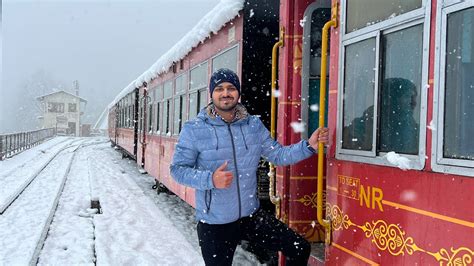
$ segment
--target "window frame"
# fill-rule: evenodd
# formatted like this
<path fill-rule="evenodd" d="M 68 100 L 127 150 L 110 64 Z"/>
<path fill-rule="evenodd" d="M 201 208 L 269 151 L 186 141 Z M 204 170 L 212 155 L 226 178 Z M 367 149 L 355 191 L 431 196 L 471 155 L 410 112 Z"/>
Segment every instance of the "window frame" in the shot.
<path fill-rule="evenodd" d="M 201 103 L 201 98 L 202 100 L 201 93 L 202 93 L 206 96 L 208 97 L 204 97 L 206 100 L 206 104 L 203 105 L 205 106 L 201 106 L 200 105 L 201 109 L 207 106 L 208 104 L 209 106 L 210 100 L 209 102 L 210 97 L 208 88 L 202 88 L 197 91 L 198 93 L 198 103 L 199 101 L 198 105 L 202 104 Z"/>
<path fill-rule="evenodd" d="M 164 131 L 161 131 L 161 135 L 164 135 L 168 137 L 167 135 L 169 131 L 170 132 L 170 136 L 172 136 L 172 124 L 170 124 L 173 119 L 172 115 L 170 114 L 170 110 L 174 110 L 173 102 L 174 85 L 174 81 L 170 79 L 171 80 L 167 80 L 162 83 L 163 89 L 163 96 L 162 100 L 163 106 L 163 111 L 165 107 L 166 104 L 167 112 L 167 117 L 163 116 L 163 120 L 162 122 Z M 165 86 L 167 83 L 171 83 L 171 95 L 167 97 L 165 97 Z M 166 121 L 166 118 L 168 118 L 168 121 Z"/>
<path fill-rule="evenodd" d="M 186 102 L 187 104 L 187 94 L 189 90 L 189 82 L 188 71 L 186 71 L 176 76 L 173 81 L 174 87 L 174 94 L 172 98 L 173 108 L 172 107 L 173 120 L 171 128 L 172 136 L 179 136 L 181 130 L 188 115 L 186 111 L 187 111 Z M 179 108 L 181 118 L 180 121 L 175 121 L 176 109 L 175 111 L 176 106 L 175 105 L 177 99 L 180 105 Z M 184 88 L 178 94 L 177 89 L 177 80 L 184 78 L 183 84 Z M 175 132 L 175 123 L 178 123 L 178 132 Z"/>
<path fill-rule="evenodd" d="M 189 87 L 188 96 L 189 108 L 190 110 L 191 106 L 191 103 L 189 102 L 191 98 L 191 94 L 193 93 L 197 93 L 197 97 L 196 107 L 197 109 L 196 116 L 199 114 L 200 108 L 198 108 L 200 104 L 200 95 L 199 95 L 201 90 L 206 89 L 206 91 L 208 86 L 207 83 L 200 87 L 196 87 L 191 89 L 191 79 L 192 77 L 191 72 L 195 69 L 200 67 L 204 67 L 206 74 L 206 80 L 210 79 L 209 78 L 209 69 L 210 65 L 209 60 L 206 59 L 206 60 L 199 63 L 189 69 L 189 82 L 188 80 Z M 190 119 L 189 117 L 190 111 L 189 109 L 186 117 L 188 121 Z"/>
<path fill-rule="evenodd" d="M 172 98 L 173 107 L 172 109 L 173 113 L 172 132 L 172 136 L 179 136 L 180 132 L 182 129 L 185 121 L 184 120 L 184 115 L 186 115 L 185 105 L 187 101 L 186 100 L 186 93 L 182 93 L 178 95 L 176 95 Z M 176 108 L 175 104 L 178 99 L 180 105 L 180 109 L 181 121 L 175 121 L 176 110 L 174 109 Z M 175 123 L 179 124 L 178 125 L 178 132 L 175 132 Z"/>
<path fill-rule="evenodd" d="M 446 77 L 445 68 L 440 67 L 446 63 L 447 29 L 447 23 L 448 15 L 463 10 L 474 7 L 474 4 L 462 1 L 451 0 L 438 4 L 437 11 L 438 17 L 436 23 L 436 29 L 435 50 L 434 96 L 433 98 L 436 104 L 434 104 L 432 122 L 436 129 L 432 133 L 431 168 L 436 172 L 462 175 L 474 177 L 474 160 L 468 160 L 447 158 L 443 157 L 444 133 L 445 96 L 445 85 Z"/>
<path fill-rule="evenodd" d="M 147 115 L 146 128 L 147 129 L 146 133 L 149 134 L 153 134 L 154 130 L 154 102 L 151 97 L 149 98 L 151 99 L 147 104 Z"/>
<path fill-rule="evenodd" d="M 429 54 L 430 27 L 431 11 L 431 1 L 427 0 L 423 0 L 420 8 L 400 15 L 390 19 L 382 21 L 347 34 L 345 32 L 346 9 L 348 0 L 343 0 L 341 4 L 341 12 L 339 48 L 338 92 L 337 97 L 338 106 L 337 119 L 336 146 L 336 159 L 366 163 L 397 168 L 397 166 L 390 163 L 385 159 L 386 152 L 377 152 L 379 113 L 378 106 L 380 91 L 380 77 L 381 65 L 379 60 L 381 55 L 381 39 L 383 35 L 395 32 L 422 24 L 423 26 L 423 37 L 421 63 L 420 106 L 420 115 L 418 155 L 404 154 L 400 154 L 410 160 L 411 169 L 420 170 L 424 169 L 426 158 L 426 128 L 428 88 L 426 86 L 428 82 Z M 371 38 L 376 38 L 376 56 L 374 79 L 375 77 L 374 100 L 374 117 L 372 147 L 372 151 L 363 151 L 347 149 L 342 149 L 343 117 L 344 113 L 343 106 L 345 67 L 345 54 L 346 46 L 365 40 Z"/>
<path fill-rule="evenodd" d="M 156 126 L 154 129 L 154 134 L 159 135 L 160 135 L 161 131 L 161 124 L 162 122 L 160 110 L 160 106 L 162 106 L 163 98 L 163 84 L 160 84 L 155 87 L 155 92 L 154 111 L 156 108 L 156 112 L 155 121 Z"/>
<path fill-rule="evenodd" d="M 210 65 L 211 75 L 214 71 L 214 60 L 218 57 L 231 50 L 235 48 L 236 48 L 237 53 L 236 64 L 236 73 L 239 77 L 241 73 L 239 66 L 242 64 L 239 64 L 240 60 L 240 46 L 238 42 L 237 44 L 233 45 L 222 50 L 218 53 L 212 56 L 210 59 L 211 64 Z"/>

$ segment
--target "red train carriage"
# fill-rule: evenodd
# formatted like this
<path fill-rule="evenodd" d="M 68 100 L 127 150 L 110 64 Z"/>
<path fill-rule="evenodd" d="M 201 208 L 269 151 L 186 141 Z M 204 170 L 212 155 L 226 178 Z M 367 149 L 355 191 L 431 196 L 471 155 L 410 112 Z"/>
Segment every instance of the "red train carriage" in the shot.
<path fill-rule="evenodd" d="M 337 25 L 331 32 L 329 99 L 329 124 L 332 140 L 327 156 L 327 210 L 332 238 L 326 250 L 326 263 L 330 265 L 363 265 L 367 264 L 398 265 L 472 265 L 474 258 L 474 211 L 470 203 L 474 200 L 474 143 L 467 137 L 474 133 L 472 121 L 474 117 L 473 79 L 474 67 L 474 1 L 334 1 L 333 8 L 339 7 Z"/>
<path fill-rule="evenodd" d="M 389 2 L 385 1 L 281 1 L 270 1 L 236 1 L 232 9 L 218 9 L 226 15 L 219 30 L 180 54 L 176 51 L 190 41 L 186 37 L 158 61 L 156 66 L 135 81 L 118 97 L 109 113 L 109 133 L 112 140 L 161 183 L 193 206 L 195 192 L 174 182 L 169 173 L 169 166 L 183 121 L 193 118 L 208 102 L 207 83 L 211 72 L 223 66 L 236 71 L 242 78 L 242 100 L 252 114 L 259 114 L 281 144 L 287 145 L 305 138 L 319 126 L 327 124 L 331 131 L 331 145 L 319 159 L 312 158 L 293 166 L 277 168 L 270 180 L 270 195 L 260 194 L 264 200 L 271 199 L 275 205 L 275 214 L 283 221 L 314 243 L 311 264 L 346 265 L 385 264 L 414 264 L 467 265 L 474 261 L 474 210 L 469 206 L 474 188 L 474 143 L 466 137 L 474 131 L 471 121 L 474 115 L 473 96 L 473 1 L 439 1 L 417 0 Z M 260 191 L 267 191 L 266 170 L 262 167 Z M 305 131 L 295 132 L 290 125 L 295 122 L 303 123 Z M 269 96 L 277 92 L 281 95 L 277 98 Z"/>
<path fill-rule="evenodd" d="M 116 103 L 109 107 L 108 122 L 108 132 L 112 143 L 122 151 L 124 155 L 134 159 L 138 158 L 137 157 L 138 125 L 138 89 L 134 89 L 124 95 L 117 98 Z"/>

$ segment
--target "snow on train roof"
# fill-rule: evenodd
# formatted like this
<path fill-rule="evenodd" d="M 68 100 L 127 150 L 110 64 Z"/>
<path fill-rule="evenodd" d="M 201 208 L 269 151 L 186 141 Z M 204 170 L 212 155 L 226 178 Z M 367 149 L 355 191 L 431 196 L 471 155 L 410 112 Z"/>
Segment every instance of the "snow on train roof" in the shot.
<path fill-rule="evenodd" d="M 217 5 L 200 20 L 196 26 L 179 41 L 166 53 L 162 56 L 146 71 L 143 74 L 133 81 L 119 93 L 109 107 L 110 108 L 128 93 L 142 86 L 143 82 L 149 82 L 160 74 L 164 73 L 172 66 L 173 62 L 177 62 L 188 54 L 196 46 L 210 36 L 211 32 L 216 33 L 228 22 L 237 16 L 239 12 L 244 6 L 244 0 L 222 0 Z"/>

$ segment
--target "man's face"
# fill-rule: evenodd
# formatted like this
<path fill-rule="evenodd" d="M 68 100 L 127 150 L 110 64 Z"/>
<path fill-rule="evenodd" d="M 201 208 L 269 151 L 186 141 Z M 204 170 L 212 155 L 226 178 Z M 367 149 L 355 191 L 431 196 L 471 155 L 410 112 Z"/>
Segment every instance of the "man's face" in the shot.
<path fill-rule="evenodd" d="M 231 83 L 227 82 L 223 82 L 214 88 L 214 90 L 212 94 L 212 100 L 215 106 L 218 110 L 225 111 L 230 111 L 234 109 L 234 108 L 237 104 L 240 96 L 238 91 L 236 87 Z"/>

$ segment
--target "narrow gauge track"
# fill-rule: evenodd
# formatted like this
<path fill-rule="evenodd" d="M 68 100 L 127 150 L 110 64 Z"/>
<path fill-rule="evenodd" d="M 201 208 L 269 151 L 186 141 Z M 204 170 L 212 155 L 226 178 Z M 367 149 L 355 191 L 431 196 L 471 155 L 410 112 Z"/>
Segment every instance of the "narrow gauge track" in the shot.
<path fill-rule="evenodd" d="M 4 258 L 6 264 L 16 263 L 33 265 L 37 264 L 38 258 L 45 241 L 67 179 L 78 149 L 86 145 L 91 145 L 91 143 L 84 143 L 84 140 L 77 140 L 62 149 L 39 171 L 35 175 L 28 185 L 19 193 L 0 217 L 0 228 L 8 229 L 10 235 L 26 240 L 16 244 L 14 239 L 10 242 L 2 236 L 4 250 L 0 250 L 0 257 Z"/>
<path fill-rule="evenodd" d="M 23 182 L 15 184 L 13 184 L 14 188 L 9 194 L 5 195 L 0 199 L 0 215 L 2 215 L 8 208 L 21 194 L 42 171 L 63 151 L 71 147 L 77 143 L 84 140 L 73 140 L 73 141 L 61 148 L 57 151 L 33 173 L 26 178 L 23 179 Z M 15 169 L 9 170 L 9 174 L 13 173 Z M 64 143 L 61 142 L 57 144 Z"/>

